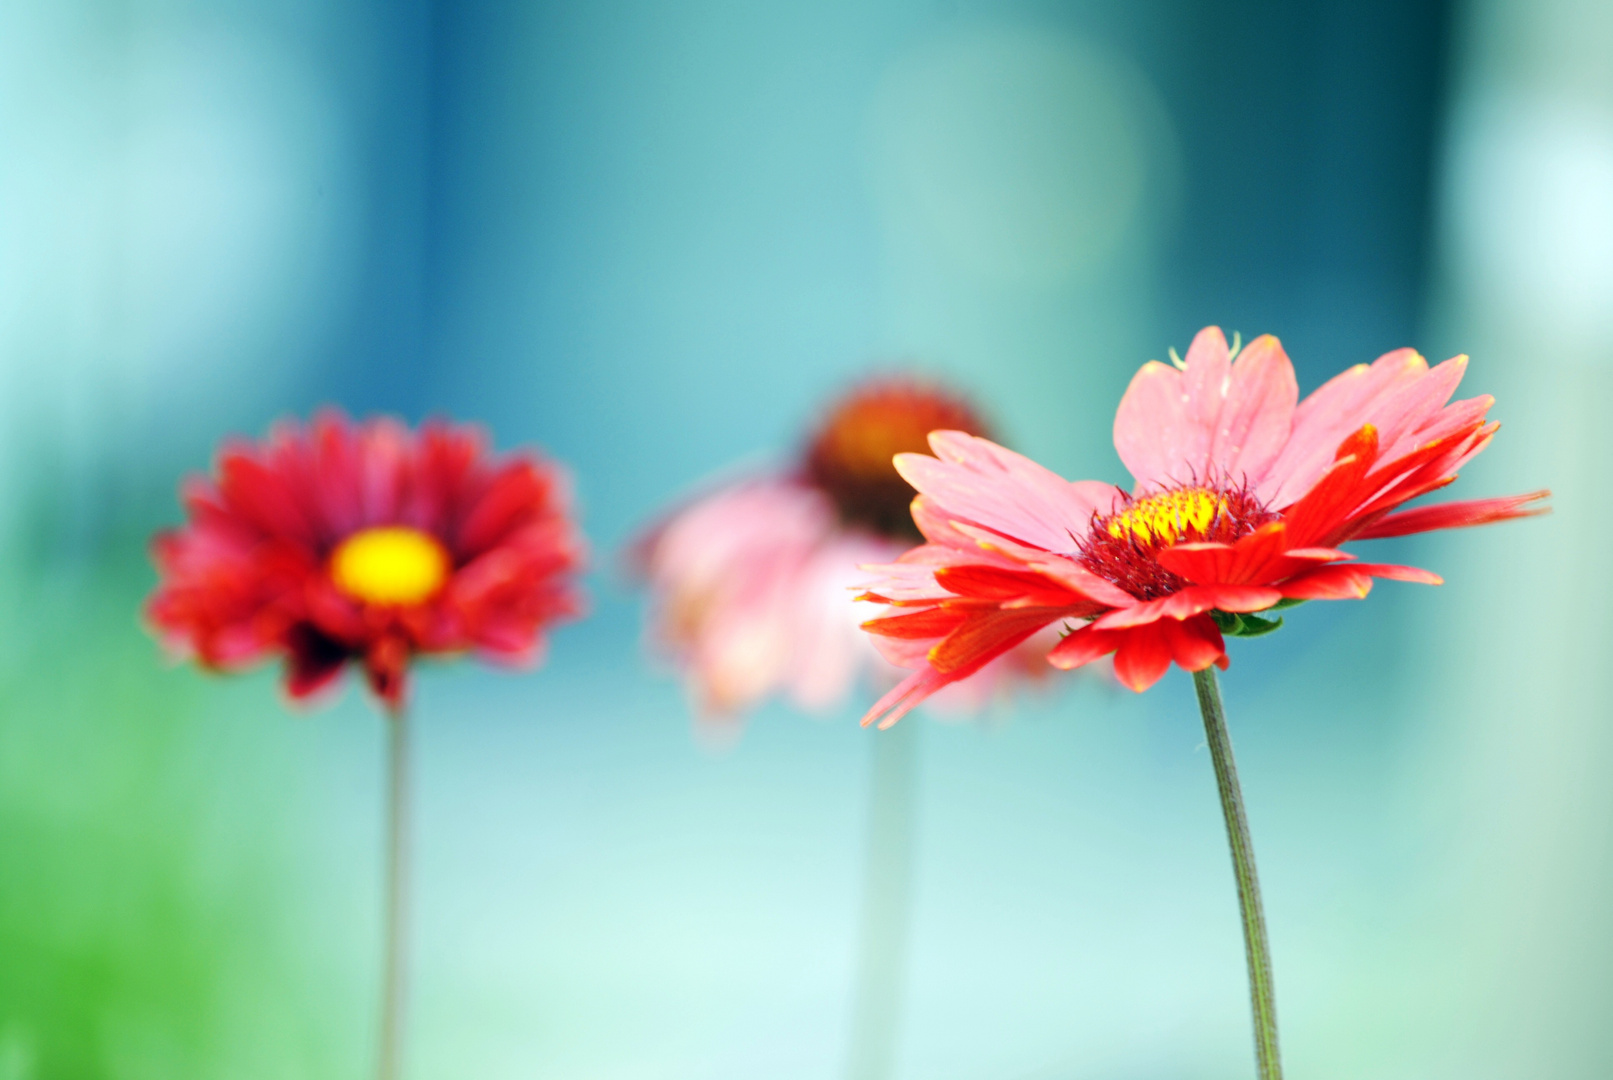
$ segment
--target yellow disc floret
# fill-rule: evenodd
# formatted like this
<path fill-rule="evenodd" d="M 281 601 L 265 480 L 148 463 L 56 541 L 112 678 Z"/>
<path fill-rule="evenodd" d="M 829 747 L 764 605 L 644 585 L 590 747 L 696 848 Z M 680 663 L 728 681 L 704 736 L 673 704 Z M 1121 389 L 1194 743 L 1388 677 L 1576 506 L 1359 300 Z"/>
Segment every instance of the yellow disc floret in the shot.
<path fill-rule="evenodd" d="M 439 591 L 449 577 L 451 566 L 449 555 L 440 541 L 425 532 L 405 526 L 380 526 L 362 530 L 344 539 L 331 554 L 330 567 L 332 579 L 339 589 L 354 599 L 373 604 L 407 605 L 422 602 Z"/>
<path fill-rule="evenodd" d="M 1182 539 L 1202 538 L 1219 516 L 1227 512 L 1227 498 L 1220 493 L 1204 488 L 1189 488 L 1157 494 L 1138 500 L 1107 520 L 1106 532 L 1115 539 L 1132 541 L 1144 546 L 1173 544 Z"/>

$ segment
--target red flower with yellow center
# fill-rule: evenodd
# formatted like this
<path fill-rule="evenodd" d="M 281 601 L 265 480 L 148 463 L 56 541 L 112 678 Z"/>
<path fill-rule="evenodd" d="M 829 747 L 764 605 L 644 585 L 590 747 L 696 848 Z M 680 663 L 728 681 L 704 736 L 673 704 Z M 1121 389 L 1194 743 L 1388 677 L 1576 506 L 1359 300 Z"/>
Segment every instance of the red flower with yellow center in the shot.
<path fill-rule="evenodd" d="M 896 467 L 917 490 L 912 516 L 927 542 L 893 563 L 869 568 L 881 577 L 866 597 L 892 605 L 887 615 L 864 623 L 890 661 L 919 670 L 877 703 L 864 720 L 888 726 L 930 693 L 968 677 L 994 658 L 1052 623 L 1073 628 L 1047 658 L 1057 668 L 1075 668 L 1111 653 L 1121 682 L 1140 692 L 1155 683 L 1174 662 L 1190 672 L 1227 664 L 1224 634 L 1264 634 L 1277 624 L 1256 614 L 1303 600 L 1363 598 L 1376 577 L 1437 584 L 1439 577 L 1417 568 L 1357 562 L 1339 546 L 1347 542 L 1489 523 L 1534 513 L 1545 492 L 1400 510 L 1403 505 L 1453 482 L 1461 466 L 1487 446 L 1499 425 L 1485 420 L 1491 397 L 1450 402 L 1467 364 L 1463 356 L 1432 368 L 1415 351 L 1401 350 L 1348 370 L 1300 402 L 1291 364 L 1275 337 L 1261 336 L 1234 358 L 1218 328 L 1202 330 L 1176 368 L 1151 361 L 1131 381 L 1115 420 L 1115 446 L 1137 483 L 1131 494 L 1096 481 L 1071 482 L 985 439 L 947 430 L 930 435 L 934 455 L 900 455 Z"/>
<path fill-rule="evenodd" d="M 361 663 L 373 691 L 391 708 L 401 705 L 412 658 L 472 651 L 498 662 L 519 663 L 535 660 L 548 624 L 580 613 L 582 600 L 573 580 L 584 560 L 584 544 L 570 516 L 567 484 L 556 466 L 529 454 L 492 459 L 480 430 L 434 422 L 415 432 L 388 418 L 355 424 L 339 413 L 324 413 L 308 425 L 282 423 L 263 444 L 235 443 L 223 449 L 215 478 L 195 478 L 184 487 L 188 524 L 157 536 L 152 551 L 162 579 L 148 606 L 149 619 L 165 642 L 209 667 L 230 672 L 278 655 L 287 661 L 286 687 L 293 698 L 304 698 L 333 683 L 349 659 Z"/>

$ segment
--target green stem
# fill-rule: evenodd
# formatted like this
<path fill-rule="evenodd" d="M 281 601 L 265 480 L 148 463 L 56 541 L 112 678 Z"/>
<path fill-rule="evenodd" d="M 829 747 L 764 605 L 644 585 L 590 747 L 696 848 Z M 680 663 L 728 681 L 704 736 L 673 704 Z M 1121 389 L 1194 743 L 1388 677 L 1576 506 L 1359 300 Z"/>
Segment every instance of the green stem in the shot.
<path fill-rule="evenodd" d="M 1212 667 L 1193 674 L 1215 773 L 1230 846 L 1241 914 L 1249 979 L 1258 1073 L 1261 1080 L 1281 1080 L 1272 967 L 1250 833 L 1216 674 Z"/>
<path fill-rule="evenodd" d="M 376 1075 L 379 1080 L 397 1080 L 401 1065 L 406 987 L 405 949 L 408 897 L 408 718 L 402 707 L 388 710 L 388 766 L 386 810 L 382 988 L 381 1020 Z"/>
<path fill-rule="evenodd" d="M 914 717 L 878 735 L 871 740 L 873 755 L 865 861 L 863 909 L 846 1080 L 887 1080 L 895 1074 L 911 918 L 918 777 L 918 742 L 923 725 Z"/>

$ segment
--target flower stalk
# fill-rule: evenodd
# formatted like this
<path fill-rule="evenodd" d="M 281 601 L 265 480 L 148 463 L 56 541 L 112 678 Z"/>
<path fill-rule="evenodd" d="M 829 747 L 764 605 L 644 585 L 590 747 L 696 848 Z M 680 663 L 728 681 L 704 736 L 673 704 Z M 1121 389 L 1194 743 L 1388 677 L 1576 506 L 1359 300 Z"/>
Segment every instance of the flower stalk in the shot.
<path fill-rule="evenodd" d="M 376 1072 L 377 1080 L 397 1080 L 401 1069 L 407 975 L 405 948 L 408 914 L 409 728 L 407 712 L 400 706 L 387 710 L 388 748 L 387 788 L 385 814 L 385 849 L 381 1018 Z"/>
<path fill-rule="evenodd" d="M 1259 1080 L 1281 1080 L 1282 1073 L 1279 1054 L 1272 965 L 1251 837 L 1217 678 L 1213 666 L 1194 673 L 1194 681 L 1214 768 L 1232 856 L 1245 944 Z"/>
<path fill-rule="evenodd" d="M 906 980 L 906 964 L 912 916 L 918 784 L 918 742 L 920 728 L 914 724 L 883 733 L 874 741 L 861 930 L 846 1080 L 887 1080 L 894 1075 Z"/>

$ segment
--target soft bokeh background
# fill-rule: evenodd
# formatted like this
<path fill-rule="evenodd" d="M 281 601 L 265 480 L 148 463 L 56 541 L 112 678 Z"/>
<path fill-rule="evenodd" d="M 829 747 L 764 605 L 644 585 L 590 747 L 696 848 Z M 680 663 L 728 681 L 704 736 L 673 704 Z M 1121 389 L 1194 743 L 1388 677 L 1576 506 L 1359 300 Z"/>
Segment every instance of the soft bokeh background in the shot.
<path fill-rule="evenodd" d="M 1015 446 L 1072 475 L 1121 479 L 1108 422 L 1130 372 L 1208 323 L 1284 339 L 1304 387 L 1398 345 L 1474 356 L 1469 386 L 1496 393 L 1506 430 L 1457 489 L 1468 497 L 1552 485 L 1558 512 L 1544 520 L 1382 546 L 1446 574 L 1442 590 L 1384 583 L 1369 602 L 1301 608 L 1279 638 L 1237 644 L 1225 687 L 1260 856 L 1291 1074 L 1328 1078 L 1601 1078 L 1613 1071 L 1613 718 L 1608 425 L 1613 347 L 1613 9 L 1591 0 L 978 2 L 888 0 L 811 4 L 8 0 L 0 25 L 0 1080 L 353 1077 L 369 1069 L 378 943 L 381 723 L 356 692 L 314 715 L 289 715 L 268 672 L 226 683 L 164 663 L 137 623 L 149 530 L 175 519 L 178 476 L 206 466 L 215 440 L 321 404 L 487 421 L 503 446 L 535 442 L 570 462 L 598 554 L 593 618 L 560 632 L 541 672 L 434 669 L 421 679 L 413 1078 L 817 1078 L 845 1072 L 873 740 L 846 714 L 824 723 L 766 709 L 728 754 L 699 748 L 678 686 L 640 657 L 637 600 L 608 571 L 613 553 L 656 506 L 738 457 L 787 453 L 818 402 L 858 371 L 915 363 L 976 391 Z M 916 895 L 896 1072 L 925 1080 L 1231 1078 L 1252 1073 L 1240 938 L 1211 770 L 1185 677 L 1139 698 L 1082 678 L 976 726 L 919 721 Z"/>

